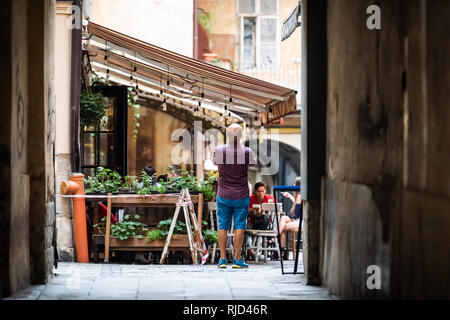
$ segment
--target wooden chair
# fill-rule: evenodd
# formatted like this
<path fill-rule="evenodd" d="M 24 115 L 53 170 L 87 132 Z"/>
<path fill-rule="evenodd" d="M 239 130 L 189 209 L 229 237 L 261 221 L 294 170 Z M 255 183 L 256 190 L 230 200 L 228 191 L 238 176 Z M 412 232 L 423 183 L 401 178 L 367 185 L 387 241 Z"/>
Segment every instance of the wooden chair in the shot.
<path fill-rule="evenodd" d="M 256 263 L 258 263 L 260 254 L 263 253 L 264 255 L 264 262 L 268 261 L 267 260 L 268 252 L 273 251 L 277 252 L 280 257 L 280 253 L 278 244 L 277 229 L 277 223 L 275 207 L 275 203 L 263 203 L 262 208 L 263 214 L 267 215 L 271 222 L 271 230 L 248 230 L 249 233 L 253 235 L 253 240 L 252 245 L 249 249 L 256 249 Z M 273 246 L 269 246 L 268 238 L 274 238 Z M 278 214 L 281 210 L 281 204 L 278 204 Z"/>
<path fill-rule="evenodd" d="M 215 202 L 208 202 L 208 209 L 210 217 L 210 229 L 218 232 L 217 204 L 216 202 Z M 231 223 L 231 228 L 227 235 L 227 242 L 226 251 L 229 252 L 229 250 L 233 256 L 234 254 L 234 248 L 233 244 L 234 236 L 234 224 L 233 219 Z M 216 258 L 217 248 L 217 243 L 214 243 L 210 248 L 211 251 L 212 249 L 211 259 L 211 263 L 214 263 Z"/>

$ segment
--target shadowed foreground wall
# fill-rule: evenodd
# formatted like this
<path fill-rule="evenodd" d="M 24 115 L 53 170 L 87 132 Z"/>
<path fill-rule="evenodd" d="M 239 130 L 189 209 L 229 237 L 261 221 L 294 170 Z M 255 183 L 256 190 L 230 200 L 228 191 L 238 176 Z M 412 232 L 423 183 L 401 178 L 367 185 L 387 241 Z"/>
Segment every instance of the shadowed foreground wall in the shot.
<path fill-rule="evenodd" d="M 35 283 L 44 283 L 52 271 L 54 259 L 54 178 L 53 148 L 54 134 L 54 109 L 52 36 L 54 11 L 54 2 L 50 0 L 17 0 L 4 1 L 1 14 L 2 38 L 0 88 L 2 95 L 2 117 L 0 117 L 0 243 L 0 297 L 8 296 Z"/>
<path fill-rule="evenodd" d="M 323 180 L 321 218 L 322 242 L 321 267 L 322 283 L 341 298 L 450 298 L 450 162 L 450 112 L 449 108 L 450 54 L 449 30 L 450 2 L 445 0 L 377 1 L 381 9 L 381 30 L 366 29 L 366 9 L 374 1 L 328 1 L 327 20 L 328 69 L 326 136 L 326 174 Z M 369 276 L 366 271 L 369 265 L 378 265 L 381 269 L 382 290 L 368 290 L 366 283 Z"/>

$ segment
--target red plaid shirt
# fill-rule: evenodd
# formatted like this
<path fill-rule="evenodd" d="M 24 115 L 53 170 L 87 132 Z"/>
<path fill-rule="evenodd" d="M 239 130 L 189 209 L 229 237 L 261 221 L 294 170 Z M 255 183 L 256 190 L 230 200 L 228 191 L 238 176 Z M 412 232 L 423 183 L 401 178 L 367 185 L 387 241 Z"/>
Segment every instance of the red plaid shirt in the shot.
<path fill-rule="evenodd" d="M 250 148 L 240 145 L 234 147 L 228 144 L 217 146 L 214 152 L 213 161 L 218 167 L 219 174 L 218 187 L 218 196 L 224 199 L 237 200 L 249 197 L 250 192 L 248 184 L 248 167 L 254 165 L 257 163 L 253 153 Z"/>

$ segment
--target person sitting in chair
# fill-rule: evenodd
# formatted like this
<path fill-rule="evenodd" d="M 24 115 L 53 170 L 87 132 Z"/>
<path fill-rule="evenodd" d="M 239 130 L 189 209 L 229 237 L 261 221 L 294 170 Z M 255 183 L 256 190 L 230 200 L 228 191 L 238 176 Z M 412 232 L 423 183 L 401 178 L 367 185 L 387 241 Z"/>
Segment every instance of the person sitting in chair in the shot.
<path fill-rule="evenodd" d="M 288 198 L 293 204 L 289 215 L 282 216 L 279 223 L 280 237 L 281 246 L 283 258 L 284 260 L 288 260 L 288 252 L 286 246 L 286 233 L 289 231 L 294 231 L 299 232 L 299 226 L 300 218 L 302 210 L 302 200 L 299 192 L 295 191 L 293 196 L 287 192 L 282 192 L 283 196 Z M 294 183 L 295 186 L 300 186 L 301 178 L 297 177 Z"/>
<path fill-rule="evenodd" d="M 266 203 L 273 202 L 275 198 L 271 195 L 267 194 L 267 185 L 263 182 L 257 182 L 254 186 L 254 193 L 250 196 L 249 211 L 253 213 L 249 215 L 247 222 L 249 229 L 267 230 L 269 224 L 269 220 L 267 216 L 261 216 L 261 204 Z M 246 243 L 248 247 L 252 247 L 252 236 L 248 235 Z M 252 259 L 255 258 L 253 249 L 249 249 L 249 253 Z M 259 208 L 253 208 L 254 205 L 259 205 Z"/>

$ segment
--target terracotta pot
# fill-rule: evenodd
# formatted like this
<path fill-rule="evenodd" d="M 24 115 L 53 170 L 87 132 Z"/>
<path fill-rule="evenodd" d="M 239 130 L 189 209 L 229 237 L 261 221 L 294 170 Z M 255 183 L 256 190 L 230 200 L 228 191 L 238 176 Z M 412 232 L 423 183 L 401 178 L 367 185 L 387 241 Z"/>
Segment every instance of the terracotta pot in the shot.
<path fill-rule="evenodd" d="M 213 62 L 218 56 L 218 54 L 214 53 L 203 53 L 204 60 L 209 63 Z"/>

